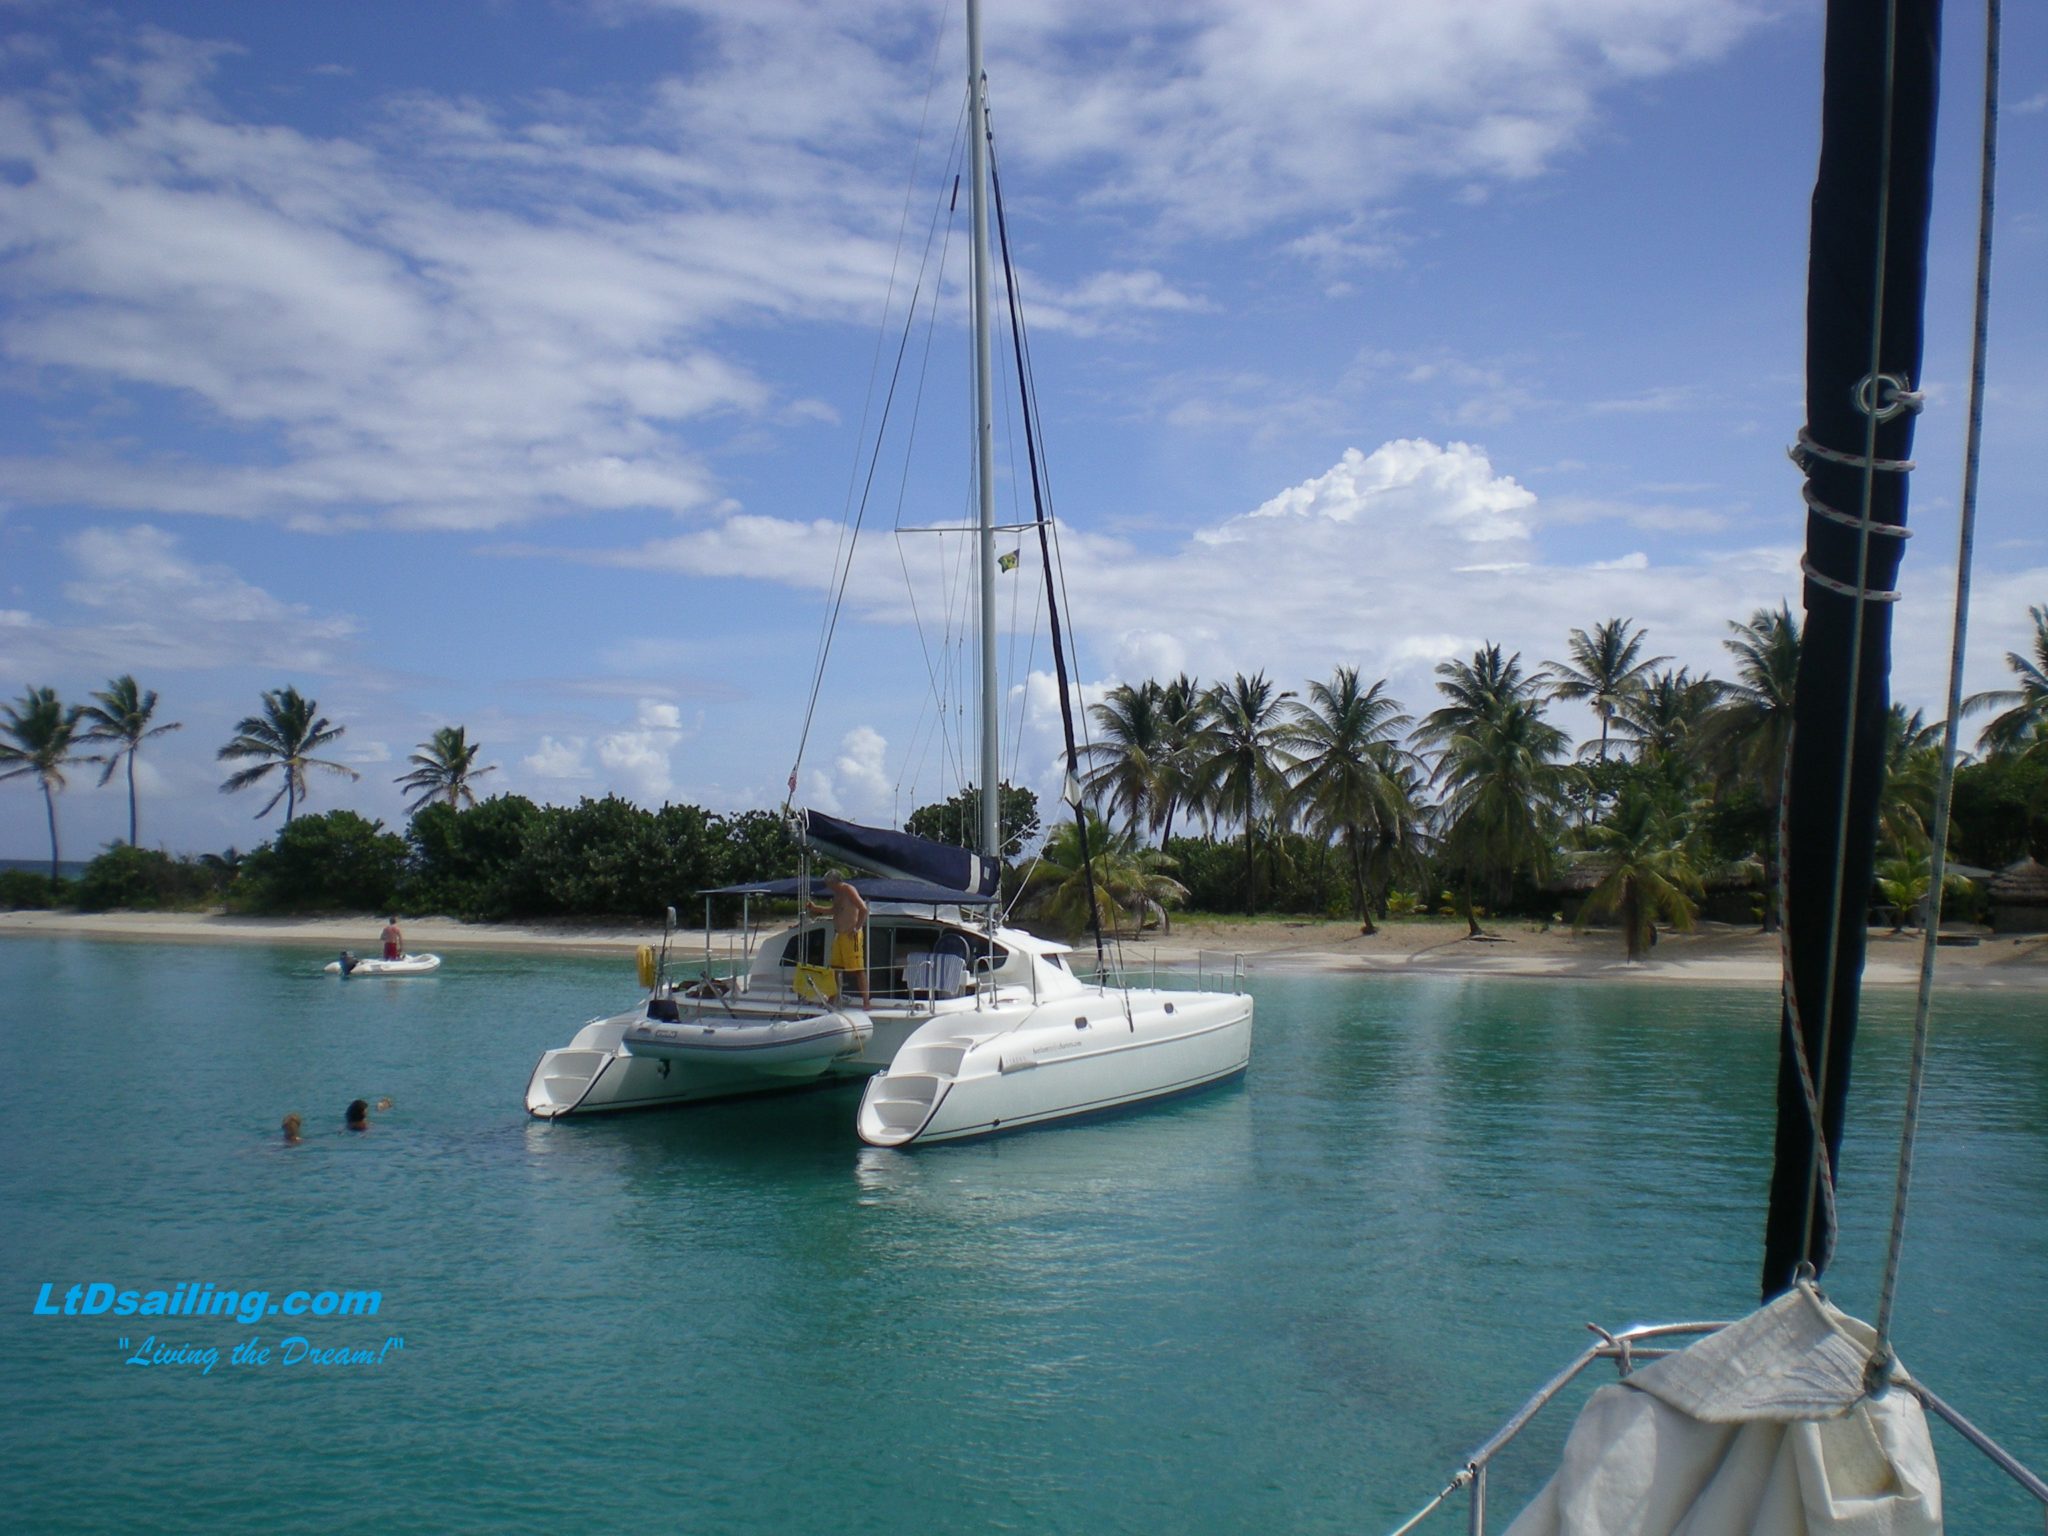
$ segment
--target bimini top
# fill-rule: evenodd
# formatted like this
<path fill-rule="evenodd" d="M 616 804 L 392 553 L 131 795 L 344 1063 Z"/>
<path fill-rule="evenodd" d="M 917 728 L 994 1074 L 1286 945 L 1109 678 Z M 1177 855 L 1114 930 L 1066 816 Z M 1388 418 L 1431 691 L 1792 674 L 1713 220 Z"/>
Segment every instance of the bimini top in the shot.
<path fill-rule="evenodd" d="M 999 899 L 991 894 L 977 894 L 938 886 L 915 880 L 874 877 L 862 877 L 848 882 L 868 901 L 904 904 L 988 907 Z M 796 898 L 800 895 L 798 878 L 785 878 L 743 883 L 699 891 L 700 896 L 768 896 Z M 815 878 L 810 887 L 818 899 L 823 899 L 823 883 Z"/>

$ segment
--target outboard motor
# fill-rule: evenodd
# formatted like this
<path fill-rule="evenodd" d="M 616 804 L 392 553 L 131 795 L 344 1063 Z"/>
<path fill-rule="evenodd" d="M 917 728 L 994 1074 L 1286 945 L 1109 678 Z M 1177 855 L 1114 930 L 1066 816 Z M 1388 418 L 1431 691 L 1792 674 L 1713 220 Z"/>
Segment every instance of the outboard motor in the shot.
<path fill-rule="evenodd" d="M 341 974 L 345 977 L 351 974 L 358 962 L 350 951 L 344 950 L 340 953 L 339 960 Z"/>

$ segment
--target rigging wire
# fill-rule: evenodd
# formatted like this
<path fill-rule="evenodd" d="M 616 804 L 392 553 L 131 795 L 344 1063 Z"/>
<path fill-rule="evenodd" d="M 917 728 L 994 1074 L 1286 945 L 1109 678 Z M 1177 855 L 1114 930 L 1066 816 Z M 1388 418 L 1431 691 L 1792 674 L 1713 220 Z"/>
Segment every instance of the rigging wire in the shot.
<path fill-rule="evenodd" d="M 909 464 L 930 367 L 940 298 L 942 294 L 949 240 L 941 242 L 937 276 L 934 282 L 920 364 L 911 431 L 905 448 L 896 506 L 896 544 L 907 597 L 931 693 L 942 742 L 950 746 L 953 735 L 944 729 L 947 692 L 935 663 L 917 597 L 917 583 L 913 577 L 905 549 L 902 515 L 909 484 Z M 955 126 L 946 225 L 949 235 L 954 226 L 953 215 L 957 213 L 960 157 L 964 152 L 964 137 L 960 131 L 968 110 L 965 102 Z M 951 639 L 952 612 L 948 606 L 940 644 L 942 657 Z M 924 718 L 920 709 L 919 726 L 913 728 L 913 742 Z M 903 785 L 899 774 L 898 789 Z"/>
<path fill-rule="evenodd" d="M 1041 555 L 1045 562 L 1048 628 L 1054 669 L 1057 678 L 1065 752 L 1063 796 L 1072 806 L 1088 903 L 1090 930 L 1095 943 L 1099 973 L 1108 969 L 1088 825 L 1078 786 L 1078 755 L 1056 588 L 1060 578 L 1053 559 L 1046 494 L 1041 475 L 1017 285 L 1007 234 L 1007 223 L 992 132 L 988 134 L 989 171 L 1007 291 L 1027 456 Z"/>
<path fill-rule="evenodd" d="M 1962 705 L 1962 676 L 1970 601 L 1983 414 L 1995 188 L 2002 0 L 1987 0 L 1979 211 L 1971 367 L 1947 709 L 1930 847 L 1930 885 L 1916 1001 L 1908 1085 L 1890 1229 L 1879 1294 L 1869 1380 L 1878 1384 L 1888 1376 L 1892 1360 L 1890 1333 L 1925 1076 L 1931 1002 L 1946 866 L 1950 808 Z"/>
<path fill-rule="evenodd" d="M 900 345 L 876 434 L 874 455 L 849 531 L 846 510 L 842 511 L 840 532 L 834 554 L 832 596 L 821 619 L 812 684 L 789 777 L 785 811 L 794 803 L 800 770 L 817 707 L 827 663 L 880 450 L 910 323 L 916 313 L 917 297 L 915 290 L 906 309 L 906 338 Z M 924 148 L 930 111 L 940 76 L 939 48 L 944 36 L 944 11 L 934 39 L 925 94 L 899 224 L 863 409 L 845 498 L 850 509 L 859 477 L 860 445 L 865 442 L 887 325 L 902 262 L 908 219 Z M 925 245 L 925 264 L 929 265 L 930 234 Z"/>

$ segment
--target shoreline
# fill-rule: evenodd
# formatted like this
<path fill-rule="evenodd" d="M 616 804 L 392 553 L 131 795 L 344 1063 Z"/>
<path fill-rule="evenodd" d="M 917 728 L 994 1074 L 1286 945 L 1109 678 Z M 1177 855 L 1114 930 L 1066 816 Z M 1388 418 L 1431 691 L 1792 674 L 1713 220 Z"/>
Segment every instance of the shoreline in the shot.
<path fill-rule="evenodd" d="M 1776 987 L 1780 978 L 1778 937 L 1747 927 L 1703 923 L 1691 933 L 1666 933 L 1643 961 L 1629 964 L 1614 929 L 1574 930 L 1524 921 L 1501 922 L 1473 941 L 1459 919 L 1404 919 L 1385 923 L 1371 936 L 1348 920 L 1202 917 L 1180 918 L 1169 933 L 1113 944 L 1134 981 L 1150 968 L 1176 971 L 1229 965 L 1241 954 L 1249 971 L 1495 977 Z M 0 938 L 82 938 L 137 942 L 300 944 L 326 958 L 344 948 L 374 955 L 381 916 L 244 917 L 215 912 L 78 912 L 26 910 L 0 913 Z M 658 926 L 611 923 L 469 923 L 447 917 L 421 917 L 402 922 L 409 951 L 438 953 L 458 950 L 627 955 L 660 939 Z M 1940 989 L 2048 991 L 2048 935 L 1997 935 L 1974 931 L 1938 947 L 1936 983 Z M 1918 984 L 1922 946 L 1920 934 L 1870 930 L 1864 980 L 1866 986 L 1911 987 Z M 743 953 L 749 936 L 738 930 L 714 930 L 709 937 L 714 954 Z M 685 956 L 705 945 L 703 929 L 683 928 L 673 942 Z"/>

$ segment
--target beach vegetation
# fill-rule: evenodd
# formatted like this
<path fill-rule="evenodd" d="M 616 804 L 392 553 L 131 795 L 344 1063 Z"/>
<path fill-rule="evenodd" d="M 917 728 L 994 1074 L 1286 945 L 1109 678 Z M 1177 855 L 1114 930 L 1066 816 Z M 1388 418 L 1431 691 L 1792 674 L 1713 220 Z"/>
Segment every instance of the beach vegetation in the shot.
<path fill-rule="evenodd" d="M 448 914 L 478 921 L 502 921 L 533 912 L 542 907 L 528 857 L 529 841 L 547 813 L 524 796 L 500 794 L 460 810 L 439 799 L 429 802 L 412 815 L 407 831 L 408 855 L 401 904 L 413 912 Z"/>
<path fill-rule="evenodd" d="M 1656 927 L 1660 922 L 1682 931 L 1692 929 L 1704 888 L 1685 820 L 1640 787 L 1622 793 L 1607 820 L 1587 830 L 1588 860 L 1600 872 L 1600 881 L 1588 895 L 1577 920 L 1580 929 L 1595 915 L 1613 915 L 1623 930 L 1627 961 L 1636 962 L 1656 941 Z"/>
<path fill-rule="evenodd" d="M 1802 641 L 1800 622 L 1782 604 L 1777 610 L 1756 610 L 1748 621 L 1730 624 L 1731 636 L 1722 643 L 1736 660 L 1736 679 L 1722 686 L 1721 697 L 1704 724 L 1707 750 L 1715 762 L 1717 780 L 1721 785 L 1740 784 L 1754 789 L 1763 806 L 1768 828 L 1763 844 L 1765 907 L 1763 927 L 1769 932 L 1777 927 L 1776 897 L 1780 856 L 1778 825 L 1793 725 L 1793 705 Z"/>
<path fill-rule="evenodd" d="M 367 912 L 391 910 L 405 872 L 407 847 L 405 839 L 351 810 L 304 815 L 285 824 L 271 841 L 250 852 L 242 862 L 228 897 L 234 910 L 255 913 Z"/>
<path fill-rule="evenodd" d="M 919 807 L 906 819 L 903 829 L 911 834 L 956 847 L 977 848 L 980 843 L 980 790 L 972 785 L 944 801 Z M 1036 792 L 1004 781 L 998 790 L 998 831 L 1003 859 L 1014 859 L 1038 837 L 1042 826 Z M 755 877 L 746 874 L 733 876 L 734 880 Z"/>
<path fill-rule="evenodd" d="M 131 843 L 115 843 L 93 859 L 73 884 L 71 897 L 78 910 L 90 912 L 121 910 L 196 910 L 209 907 L 221 900 L 226 884 L 219 871 L 200 858 L 174 857 L 163 850 L 139 848 Z"/>
<path fill-rule="evenodd" d="M 1255 913 L 1259 897 L 1254 846 L 1263 822 L 1269 828 L 1277 825 L 1292 796 L 1282 744 L 1291 717 L 1284 704 L 1296 694 L 1278 689 L 1262 672 L 1248 676 L 1238 672 L 1228 684 L 1218 683 L 1202 697 L 1202 722 L 1194 748 L 1198 755 L 1191 768 L 1190 799 L 1207 815 L 1242 825 L 1244 912 Z"/>
<path fill-rule="evenodd" d="M 1989 708 L 2000 710 L 1982 729 L 1979 739 L 1980 749 L 1999 756 L 2048 757 L 2048 604 L 2031 606 L 2028 613 L 2034 627 L 2030 656 L 2008 651 L 2005 661 L 2015 680 L 2014 688 L 1982 692 L 1964 701 L 1963 711 L 1965 715 Z"/>
<path fill-rule="evenodd" d="M 651 813 L 614 794 L 595 801 L 586 797 L 572 807 L 551 807 L 529 831 L 525 847 L 530 911 L 521 915 L 644 917 L 714 883 L 718 868 L 711 851 L 712 817 L 695 805 L 666 805 Z"/>
<path fill-rule="evenodd" d="M 59 836 L 55 794 L 66 787 L 65 767 L 76 744 L 79 709 L 63 705 L 53 688 L 31 686 L 18 701 L 0 707 L 0 781 L 33 777 L 44 797 L 51 856 L 49 887 L 54 900 L 61 886 Z"/>
<path fill-rule="evenodd" d="M 1329 680 L 1310 683 L 1306 702 L 1298 704 L 1277 738 L 1290 757 L 1285 766 L 1292 803 L 1324 842 L 1341 848 L 1349 881 L 1352 915 L 1371 933 L 1382 880 L 1410 870 L 1418 853 L 1416 831 L 1422 811 L 1415 797 L 1424 771 L 1420 759 L 1401 739 L 1413 722 L 1381 680 L 1363 686 L 1358 669 L 1341 665 Z"/>
<path fill-rule="evenodd" d="M 1100 735 L 1082 750 L 1093 766 L 1084 774 L 1083 789 L 1112 819 L 1120 813 L 1131 832 L 1156 828 L 1161 822 L 1169 752 L 1166 722 L 1162 712 L 1163 688 L 1157 681 L 1147 680 L 1141 684 L 1116 684 L 1089 710 Z"/>
<path fill-rule="evenodd" d="M 285 806 L 285 825 L 289 825 L 308 790 L 307 770 L 312 769 L 353 780 L 361 776 L 346 765 L 311 755 L 344 736 L 347 727 L 334 724 L 318 713 L 318 701 L 306 699 L 292 686 L 263 692 L 261 713 L 246 717 L 235 727 L 235 734 L 216 754 L 218 761 L 255 761 L 255 765 L 233 773 L 221 786 L 222 793 L 235 793 L 261 784 L 277 773 L 280 787 L 256 814 L 260 821 L 282 800 Z"/>
<path fill-rule="evenodd" d="M 1074 936 L 1089 929 L 1091 870 L 1095 913 L 1106 933 L 1135 932 L 1156 923 L 1164 930 L 1170 928 L 1167 908 L 1185 897 L 1185 889 L 1172 877 L 1173 859 L 1159 849 L 1144 846 L 1129 828 L 1115 829 L 1094 811 L 1086 811 L 1090 860 L 1082 859 L 1080 826 L 1072 819 L 1053 829 L 1038 857 L 1026 867 L 1020 898 L 1021 907 L 1054 931 Z"/>
<path fill-rule="evenodd" d="M 476 760 L 482 750 L 480 744 L 467 742 L 465 726 L 441 727 L 408 758 L 413 770 L 394 781 L 418 796 L 407 806 L 408 814 L 416 814 L 431 803 L 444 802 L 451 811 L 475 804 L 474 781 L 496 770 L 496 765 L 477 766 Z"/>
<path fill-rule="evenodd" d="M 1546 661 L 1537 675 L 1552 699 L 1587 702 L 1601 727 L 1596 756 L 1604 762 L 1607 758 L 1611 726 L 1644 687 L 1654 667 L 1671 660 L 1670 656 L 1645 656 L 1646 635 L 1631 619 L 1618 617 L 1596 624 L 1590 632 L 1574 628 L 1567 637 L 1568 661 Z"/>
<path fill-rule="evenodd" d="M 43 910 L 70 904 L 72 882 L 25 869 L 0 870 L 0 910 Z"/>
<path fill-rule="evenodd" d="M 138 804 L 135 761 L 142 742 L 181 729 L 182 722 L 155 723 L 159 695 L 153 690 L 142 690 L 131 674 L 112 679 L 105 690 L 92 693 L 92 703 L 80 708 L 79 722 L 87 728 L 79 736 L 80 742 L 103 745 L 108 749 L 90 758 L 104 766 L 98 783 L 104 788 L 118 769 L 125 765 L 129 808 L 128 845 L 135 846 L 138 836 Z"/>
<path fill-rule="evenodd" d="M 1435 780 L 1443 792 L 1441 856 L 1457 877 L 1457 905 L 1473 937 L 1481 932 L 1474 891 L 1482 891 L 1497 905 L 1509 898 L 1517 874 L 1542 874 L 1552 865 L 1575 772 L 1564 760 L 1570 743 L 1564 732 L 1544 718 L 1542 690 L 1537 680 L 1522 671 L 1519 655 L 1504 656 L 1499 645 L 1482 645 L 1469 662 L 1451 661 L 1437 667 L 1438 689 L 1448 702 L 1425 718 L 1417 738 L 1438 752 Z"/>
<path fill-rule="evenodd" d="M 1387 685 L 1346 664 L 1296 690 L 1260 671 L 1210 683 L 1189 675 L 1116 681 L 1089 710 L 1094 736 L 1076 785 L 1103 855 L 1128 867 L 1097 874 L 1121 924 L 1161 921 L 1167 912 L 1352 918 L 1367 936 L 1387 917 L 1457 915 L 1475 937 L 1486 916 L 1581 917 L 1595 876 L 1681 850 L 1706 893 L 1669 881 L 1702 915 L 1775 927 L 1780 809 L 1801 647 L 1801 623 L 1783 604 L 1728 626 L 1726 680 L 1668 662 L 1632 618 L 1569 631 L 1565 657 L 1533 672 L 1493 642 L 1437 668 L 1438 707 L 1417 721 Z M 413 792 L 404 831 L 329 816 L 293 838 L 192 860 L 136 851 L 136 749 L 180 724 L 158 721 L 158 698 L 125 674 L 72 710 L 49 688 L 31 688 L 0 714 L 0 778 L 34 779 L 44 794 L 53 877 L 62 873 L 55 798 L 82 746 L 104 749 L 82 759 L 129 773 L 128 843 L 109 847 L 72 886 L 17 871 L 0 901 L 175 908 L 217 896 L 237 911 L 336 911 L 388 906 L 479 921 L 647 917 L 709 889 L 792 876 L 801 858 L 781 810 L 727 814 L 675 803 L 650 810 L 618 796 L 550 807 L 510 793 L 480 799 L 477 781 L 493 771 L 461 725 L 436 729 L 396 781 Z M 2048 698 L 2048 603 L 2031 609 L 2033 646 L 2005 658 L 2016 686 L 1971 698 L 1970 710 L 1998 710 L 1979 738 L 1985 755 L 1956 769 L 1948 862 L 1979 877 L 2028 857 L 2048 860 L 2048 751 L 2038 750 Z M 1896 705 L 1888 715 L 1872 911 L 1897 911 L 1929 849 L 1943 724 Z M 325 753 L 344 732 L 289 686 L 270 692 L 218 756 L 242 764 L 223 790 L 268 786 L 289 830 L 298 826 L 311 770 L 357 777 Z M 1046 834 L 1033 791 L 1004 783 L 999 818 L 1012 889 L 1028 884 L 1049 923 L 1086 887 L 1063 858 L 1078 850 L 1063 806 L 1038 872 L 1025 856 Z M 980 840 L 977 789 L 912 810 L 904 830 L 963 847 Z M 1600 731 L 1577 748 L 1550 712 L 1570 700 L 1591 705 Z M 1950 917 L 1988 911 L 1982 880 L 1943 892 Z M 1648 931 L 1677 920 L 1646 875 L 1634 903 L 1655 908 Z M 716 898 L 715 917 L 736 916 L 738 900 Z"/>

